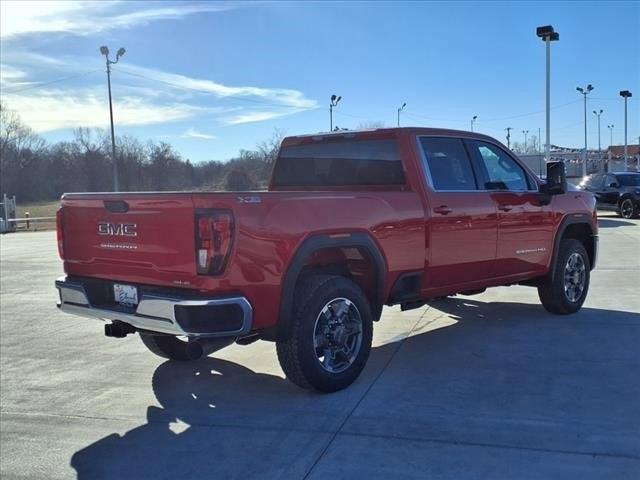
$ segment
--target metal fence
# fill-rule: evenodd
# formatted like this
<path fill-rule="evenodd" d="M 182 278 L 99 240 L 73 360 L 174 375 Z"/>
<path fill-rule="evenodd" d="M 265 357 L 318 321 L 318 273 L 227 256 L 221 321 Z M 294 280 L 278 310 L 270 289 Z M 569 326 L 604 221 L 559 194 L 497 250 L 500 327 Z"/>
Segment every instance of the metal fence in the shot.
<path fill-rule="evenodd" d="M 587 174 L 596 173 L 603 173 L 606 167 L 608 172 L 636 171 L 639 162 L 633 157 L 626 165 L 624 159 L 616 159 L 608 160 L 605 156 L 601 156 L 596 153 L 588 155 L 587 162 Z M 567 152 L 557 153 L 551 152 L 551 161 L 563 161 L 565 164 L 567 177 L 571 178 L 582 177 L 583 173 L 582 167 L 583 163 L 582 154 L 574 152 Z M 543 154 L 533 154 L 531 155 L 519 155 L 519 158 L 532 170 L 539 175 L 545 175 L 546 171 L 546 166 Z"/>
<path fill-rule="evenodd" d="M 5 194 L 4 194 L 2 203 L 0 205 L 0 233 L 14 231 L 16 227 L 16 223 L 11 221 L 15 218 L 16 212 L 16 200 L 15 196 L 9 197 Z"/>
<path fill-rule="evenodd" d="M 19 227 L 23 227 L 28 230 L 34 222 L 36 224 L 43 223 L 48 223 L 55 222 L 55 217 L 31 217 L 28 211 L 26 212 L 24 218 L 16 218 L 16 196 L 8 197 L 5 193 L 3 200 L 0 204 L 0 233 L 4 233 L 15 232 Z"/>

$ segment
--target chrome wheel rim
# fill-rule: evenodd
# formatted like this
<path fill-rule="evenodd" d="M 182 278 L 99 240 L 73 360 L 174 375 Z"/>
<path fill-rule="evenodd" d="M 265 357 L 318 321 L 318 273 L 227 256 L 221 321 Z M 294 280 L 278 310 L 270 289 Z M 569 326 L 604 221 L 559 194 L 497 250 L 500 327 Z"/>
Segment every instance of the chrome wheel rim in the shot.
<path fill-rule="evenodd" d="M 323 369 L 331 373 L 341 373 L 352 365 L 361 349 L 363 334 L 361 315 L 354 303 L 348 299 L 340 297 L 329 301 L 323 308 L 316 318 L 313 335 L 314 349 L 317 359 Z"/>
<path fill-rule="evenodd" d="M 624 218 L 631 218 L 631 217 L 633 213 L 633 202 L 629 199 L 625 199 L 627 200 L 624 200 L 621 206 L 621 213 Z"/>
<path fill-rule="evenodd" d="M 573 303 L 577 302 L 581 297 L 585 287 L 586 279 L 586 267 L 583 257 L 578 253 L 573 253 L 569 256 L 564 273 L 564 290 L 567 300 Z"/>

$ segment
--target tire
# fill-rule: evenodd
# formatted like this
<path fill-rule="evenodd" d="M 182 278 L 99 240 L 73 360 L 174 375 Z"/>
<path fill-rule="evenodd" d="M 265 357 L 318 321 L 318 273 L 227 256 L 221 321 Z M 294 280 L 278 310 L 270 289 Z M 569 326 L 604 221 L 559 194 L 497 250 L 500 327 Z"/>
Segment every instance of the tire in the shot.
<path fill-rule="evenodd" d="M 565 315 L 577 312 L 585 301 L 590 281 L 590 264 L 588 255 L 582 243 L 574 239 L 566 239 L 561 241 L 557 258 L 553 267 L 553 275 L 544 281 L 538 288 L 539 297 L 544 308 L 551 313 Z"/>
<path fill-rule="evenodd" d="M 290 329 L 276 345 L 279 362 L 287 378 L 300 387 L 327 393 L 344 389 L 355 381 L 363 369 L 370 354 L 373 328 L 373 316 L 370 303 L 358 285 L 345 277 L 332 275 L 315 275 L 303 280 L 296 290 Z"/>
<path fill-rule="evenodd" d="M 144 345 L 153 353 L 161 357 L 177 361 L 191 361 L 192 359 L 187 352 L 187 348 L 188 342 L 173 336 L 167 335 L 155 335 L 143 333 L 140 333 L 140 337 Z"/>
<path fill-rule="evenodd" d="M 632 198 L 624 198 L 621 202 L 618 211 L 619 215 L 627 219 L 631 219 L 637 217 L 640 213 L 638 207 L 635 203 Z"/>

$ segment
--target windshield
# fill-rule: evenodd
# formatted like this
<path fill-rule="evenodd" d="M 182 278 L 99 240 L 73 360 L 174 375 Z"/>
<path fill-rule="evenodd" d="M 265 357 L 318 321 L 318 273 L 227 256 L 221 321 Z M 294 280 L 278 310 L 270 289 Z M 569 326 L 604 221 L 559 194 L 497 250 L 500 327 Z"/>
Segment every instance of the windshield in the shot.
<path fill-rule="evenodd" d="M 624 174 L 622 175 L 617 175 L 616 177 L 618 181 L 621 186 L 640 186 L 640 174 Z"/>

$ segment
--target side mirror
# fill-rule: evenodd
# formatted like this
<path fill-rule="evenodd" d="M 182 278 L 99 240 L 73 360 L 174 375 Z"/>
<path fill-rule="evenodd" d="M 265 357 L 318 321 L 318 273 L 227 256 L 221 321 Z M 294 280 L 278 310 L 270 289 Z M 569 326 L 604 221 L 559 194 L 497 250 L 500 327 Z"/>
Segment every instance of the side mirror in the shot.
<path fill-rule="evenodd" d="M 567 184 L 565 167 L 564 162 L 548 162 L 547 167 L 546 182 L 544 185 L 544 192 L 553 195 L 564 194 L 567 190 Z"/>

